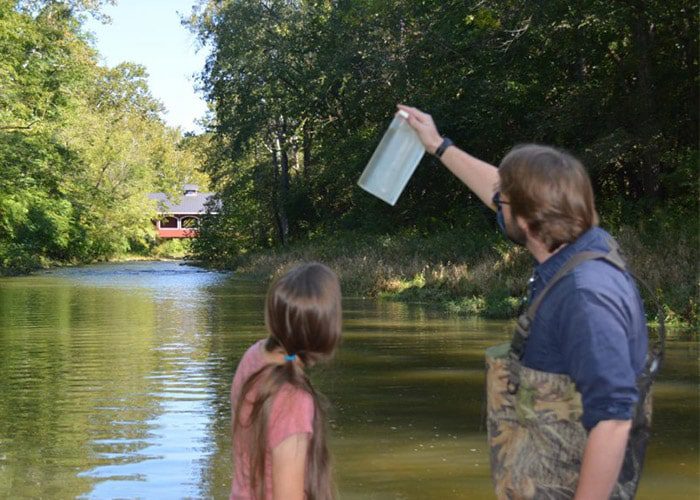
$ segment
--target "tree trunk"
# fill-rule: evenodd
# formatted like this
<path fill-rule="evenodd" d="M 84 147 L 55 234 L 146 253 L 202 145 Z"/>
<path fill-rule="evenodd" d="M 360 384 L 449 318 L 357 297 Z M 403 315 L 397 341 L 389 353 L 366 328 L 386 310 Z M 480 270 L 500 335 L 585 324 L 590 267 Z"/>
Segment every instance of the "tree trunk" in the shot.
<path fill-rule="evenodd" d="M 308 120 L 304 124 L 302 134 L 303 135 L 302 142 L 302 175 L 304 179 L 307 179 L 312 163 L 312 135 L 311 128 L 308 124 Z"/>
<path fill-rule="evenodd" d="M 654 137 L 658 131 L 655 118 L 655 108 L 653 96 L 653 82 L 650 55 L 652 49 L 654 25 L 646 14 L 643 2 L 635 2 L 632 21 L 632 37 L 637 64 L 636 75 L 636 105 L 638 110 L 635 130 L 639 143 L 642 147 L 640 168 L 638 172 L 641 191 L 639 195 L 652 198 L 657 196 L 659 189 L 659 155 L 654 143 Z"/>
<path fill-rule="evenodd" d="M 280 137 L 281 133 L 278 130 L 275 134 L 274 145 L 272 149 L 273 171 L 272 204 L 273 214 L 279 239 L 282 245 L 286 246 L 288 242 L 289 225 L 285 207 L 289 189 L 289 167 L 287 154 L 283 147 L 283 143 Z"/>

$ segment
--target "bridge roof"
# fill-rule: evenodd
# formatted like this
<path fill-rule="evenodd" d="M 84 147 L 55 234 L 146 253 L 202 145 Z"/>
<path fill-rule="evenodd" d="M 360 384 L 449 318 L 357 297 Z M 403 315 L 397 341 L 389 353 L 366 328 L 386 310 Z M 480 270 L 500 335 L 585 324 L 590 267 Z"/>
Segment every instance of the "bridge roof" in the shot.
<path fill-rule="evenodd" d="M 210 197 L 216 194 L 212 192 L 197 192 L 194 194 L 186 194 L 179 196 L 179 203 L 173 203 L 165 193 L 149 193 L 148 198 L 158 202 L 158 214 L 186 214 L 197 215 L 206 213 L 206 204 Z"/>

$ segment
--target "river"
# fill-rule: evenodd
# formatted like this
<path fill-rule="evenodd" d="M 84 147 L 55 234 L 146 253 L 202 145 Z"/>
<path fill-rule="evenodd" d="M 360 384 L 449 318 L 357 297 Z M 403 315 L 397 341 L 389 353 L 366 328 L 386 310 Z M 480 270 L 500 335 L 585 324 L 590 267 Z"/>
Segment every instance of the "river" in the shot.
<path fill-rule="evenodd" d="M 52 270 L 29 276 L 0 279 L 0 498 L 227 498 L 231 479 L 229 384 L 240 356 L 252 342 L 265 335 L 262 309 L 265 286 L 226 273 L 212 272 L 172 261 L 97 265 Z M 493 498 L 483 420 L 484 348 L 509 338 L 511 323 L 451 317 L 415 305 L 348 297 L 344 301 L 344 340 L 335 362 L 312 371 L 315 384 L 332 402 L 330 445 L 334 454 L 337 483 L 341 499 L 431 499 Z M 651 499 L 699 498 L 699 347 L 697 339 L 672 338 L 667 345 L 667 360 L 655 389 L 654 429 L 638 498 Z"/>

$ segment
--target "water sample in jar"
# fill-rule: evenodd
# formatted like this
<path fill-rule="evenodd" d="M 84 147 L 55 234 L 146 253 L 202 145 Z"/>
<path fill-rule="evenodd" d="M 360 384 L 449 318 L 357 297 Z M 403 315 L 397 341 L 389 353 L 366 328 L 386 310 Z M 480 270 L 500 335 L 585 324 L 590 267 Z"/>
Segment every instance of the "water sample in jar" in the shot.
<path fill-rule="evenodd" d="M 407 122 L 408 114 L 401 109 L 393 119 L 365 168 L 358 182 L 360 187 L 391 205 L 395 204 L 426 151 L 417 134 Z"/>

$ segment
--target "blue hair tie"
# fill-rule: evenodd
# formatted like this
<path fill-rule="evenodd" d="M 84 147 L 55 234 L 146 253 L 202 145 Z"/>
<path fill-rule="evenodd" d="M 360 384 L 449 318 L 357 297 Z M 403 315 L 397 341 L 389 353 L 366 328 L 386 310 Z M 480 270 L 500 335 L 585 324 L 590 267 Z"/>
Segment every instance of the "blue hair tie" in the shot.
<path fill-rule="evenodd" d="M 292 353 L 293 354 L 288 354 L 284 356 L 284 360 L 287 362 L 292 362 L 296 360 L 296 354 Z"/>

